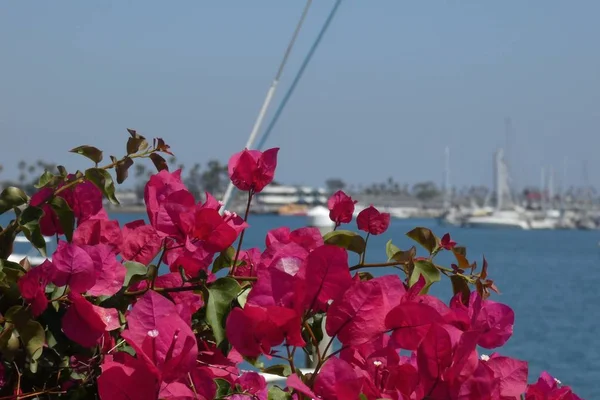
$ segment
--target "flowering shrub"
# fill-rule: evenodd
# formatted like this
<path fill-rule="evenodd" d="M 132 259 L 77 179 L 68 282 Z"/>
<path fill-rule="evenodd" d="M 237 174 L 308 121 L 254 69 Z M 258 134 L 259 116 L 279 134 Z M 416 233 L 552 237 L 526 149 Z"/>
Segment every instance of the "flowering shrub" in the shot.
<path fill-rule="evenodd" d="M 328 204 L 335 229 L 323 236 L 317 228 L 307 227 L 291 231 L 286 226 L 268 232 L 264 249 L 242 249 L 252 198 L 274 179 L 278 149 L 262 152 L 245 150 L 231 157 L 228 171 L 234 185 L 247 194 L 248 204 L 244 217 L 220 209 L 222 205 L 207 192 L 205 202 L 197 203 L 181 181 L 180 171 L 170 172 L 160 153 L 169 153 L 169 147 L 159 138 L 152 145 L 131 129 L 126 156 L 101 167 L 102 151 L 87 145 L 72 150 L 93 160 L 95 167 L 69 175 L 62 166 L 57 175 L 47 172 L 39 179 L 38 192 L 30 198 L 18 188 L 7 187 L 0 196 L 0 213 L 14 210 L 15 218 L 0 231 L 1 394 L 2 398 L 135 399 L 530 399 L 579 399 L 571 390 L 544 372 L 535 384 L 528 385 L 528 363 L 495 353 L 480 356 L 477 348 L 496 349 L 508 341 L 513 332 L 514 314 L 509 306 L 490 300 L 490 291 L 497 291 L 484 258 L 481 268 L 467 260 L 465 247 L 459 247 L 446 233 L 441 240 L 425 227 L 407 233 L 427 254 L 418 258 L 416 246 L 404 251 L 388 241 L 385 260 L 375 265 L 364 262 L 369 236 L 385 234 L 391 217 L 371 206 L 358 214 L 356 227 L 366 235 L 337 228 L 352 221 L 355 201 L 341 191 L 333 195 Z M 121 226 L 102 209 L 103 196 L 117 203 L 110 169 L 115 169 L 118 184 L 124 181 L 134 158 L 151 158 L 159 172 L 151 177 L 144 191 L 149 224 L 140 219 Z M 45 236 L 56 236 L 58 250 L 42 264 L 32 267 L 26 258 L 19 263 L 8 261 L 16 234 L 21 233 L 45 256 Z M 455 294 L 448 305 L 427 293 L 430 285 L 448 276 Z M 262 374 L 239 369 L 245 360 L 261 371 L 281 376 L 287 385 L 268 387 Z M 315 356 L 315 371 L 304 375 L 294 361 L 299 350 Z M 450 251 L 457 261 L 449 268 L 436 264 L 436 254 Z M 390 274 L 374 278 L 364 268 L 389 268 Z M 279 364 L 264 368 L 260 358 L 281 360 Z M 349 266 L 349 253 L 357 253 L 358 264 Z M 169 273 L 157 274 L 160 266 L 168 266 Z M 328 335 L 324 346 L 319 346 L 325 331 Z"/>

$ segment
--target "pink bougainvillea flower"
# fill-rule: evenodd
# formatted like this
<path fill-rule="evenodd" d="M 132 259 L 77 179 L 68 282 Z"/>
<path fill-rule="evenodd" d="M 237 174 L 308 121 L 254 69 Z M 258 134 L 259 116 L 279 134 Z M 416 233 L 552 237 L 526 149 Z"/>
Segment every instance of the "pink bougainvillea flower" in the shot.
<path fill-rule="evenodd" d="M 348 260 L 348 255 L 345 249 L 331 245 L 323 245 L 312 251 L 305 260 L 306 267 L 300 270 L 298 276 L 302 279 L 299 281 L 301 285 L 298 289 L 298 294 L 304 293 L 304 307 L 311 310 L 322 311 L 326 310 L 330 300 L 334 300 L 344 293 L 347 288 L 352 284 L 352 278 L 349 271 Z"/>
<path fill-rule="evenodd" d="M 314 393 L 322 399 L 325 400 L 350 399 L 357 399 L 361 391 L 363 385 L 363 381 L 353 367 L 345 361 L 335 357 L 330 357 L 324 364 L 315 381 L 314 388 Z"/>
<path fill-rule="evenodd" d="M 387 329 L 393 329 L 392 337 L 397 344 L 401 347 L 408 350 L 416 350 L 423 339 L 429 330 L 430 326 L 434 323 L 442 323 L 442 318 L 439 313 L 433 308 L 426 304 L 414 302 L 407 302 L 399 305 L 392 309 L 388 314 L 385 321 Z"/>
<path fill-rule="evenodd" d="M 306 384 L 302 382 L 300 378 L 296 374 L 292 374 L 287 378 L 286 383 L 288 387 L 297 391 L 307 396 L 312 399 L 317 399 L 318 397 Z"/>
<path fill-rule="evenodd" d="M 225 250 L 234 243 L 237 238 L 237 231 L 225 221 L 218 211 L 208 208 L 201 208 L 195 212 L 195 221 L 193 233 L 193 237 L 204 242 L 204 247 L 207 251 L 215 253 Z"/>
<path fill-rule="evenodd" d="M 222 206 L 222 203 L 215 198 L 211 193 L 207 192 L 205 192 L 205 202 L 200 206 L 203 208 L 210 208 L 219 211 Z"/>
<path fill-rule="evenodd" d="M 89 181 L 85 181 L 77 185 L 60 193 L 59 196 L 64 197 L 71 208 L 78 222 L 81 223 L 91 218 L 107 219 L 107 215 L 102 204 L 103 196 L 101 191 L 96 185 Z M 74 177 L 74 175 L 69 175 L 69 177 Z"/>
<path fill-rule="evenodd" d="M 343 223 L 347 223 L 351 222 L 357 201 L 355 201 L 342 190 L 337 190 L 328 200 L 328 207 L 330 211 L 329 216 L 332 221 L 338 226 Z"/>
<path fill-rule="evenodd" d="M 201 366 L 194 369 L 190 374 L 191 379 L 194 385 L 195 390 L 198 395 L 198 400 L 210 400 L 216 397 L 217 386 L 214 380 L 215 378 L 211 372 L 210 368 L 206 366 Z"/>
<path fill-rule="evenodd" d="M 228 162 L 228 170 L 229 176 L 234 186 L 240 190 L 245 191 L 251 191 L 254 193 L 260 193 L 268 184 L 272 182 L 277 164 L 277 155 L 280 148 L 272 148 L 263 152 L 256 150 L 250 150 L 246 149 L 233 155 Z"/>
<path fill-rule="evenodd" d="M 473 329 L 479 330 L 481 334 L 477 345 L 487 349 L 491 349 L 502 346 L 506 343 L 513 333 L 514 322 L 515 316 L 513 310 L 507 305 L 489 300 L 482 300 L 478 293 L 475 291 L 471 293 L 469 301 L 469 315 Z"/>
<path fill-rule="evenodd" d="M 113 356 L 109 355 L 105 357 L 101 366 L 103 371 L 98 378 L 98 393 L 101 399 L 122 400 L 144 400 L 158 398 L 158 394 L 160 387 L 160 382 L 159 377 L 143 360 L 136 358 L 125 352 L 117 352 Z"/>
<path fill-rule="evenodd" d="M 527 362 L 508 357 L 503 356 L 493 353 L 485 363 L 487 367 L 491 368 L 494 372 L 494 379 L 498 386 L 501 398 L 520 398 L 521 394 L 525 393 L 527 388 L 528 366 Z"/>
<path fill-rule="evenodd" d="M 265 399 L 266 400 L 268 395 L 267 390 L 267 386 L 266 381 L 264 377 L 257 373 L 252 371 L 249 371 L 244 373 L 237 379 L 236 384 L 239 385 L 248 396 L 249 398 L 261 400 Z"/>
<path fill-rule="evenodd" d="M 243 361 L 243 356 L 236 350 L 234 348 L 229 351 L 227 357 L 224 356 L 220 349 L 216 347 L 216 344 L 203 341 L 199 341 L 198 344 L 199 349 L 198 358 L 198 364 L 204 371 L 209 373 L 214 378 L 224 379 L 233 385 L 239 374 L 239 370 L 237 365 Z M 197 368 L 192 371 L 192 374 L 199 369 Z"/>
<path fill-rule="evenodd" d="M 162 382 L 172 382 L 187 374 L 195 367 L 198 351 L 196 338 L 189 324 L 182 319 L 174 303 L 154 291 L 148 291 L 137 301 L 127 316 L 128 329 L 122 332 L 122 336 L 135 350 L 138 357 L 144 357 L 160 374 Z"/>
<path fill-rule="evenodd" d="M 450 235 L 451 234 L 448 233 L 444 234 L 440 242 L 440 247 L 444 248 L 446 250 L 451 250 L 455 247 L 457 243 L 451 239 Z"/>
<path fill-rule="evenodd" d="M 31 269 L 17 281 L 22 298 L 31 305 L 32 314 L 37 317 L 44 312 L 49 304 L 45 292 L 46 285 L 50 282 L 52 272 L 54 267 L 49 260 L 45 260 L 42 264 Z"/>
<path fill-rule="evenodd" d="M 145 187 L 144 196 L 147 212 L 149 218 L 150 224 L 156 227 L 156 224 L 160 207 L 165 201 L 169 195 L 178 191 L 187 190 L 181 179 L 181 169 L 171 173 L 167 170 L 163 170 L 151 177 Z"/>
<path fill-rule="evenodd" d="M 240 234 L 244 229 L 248 228 L 249 224 L 245 222 L 243 218 L 238 215 L 234 212 L 224 211 L 223 216 L 223 220 L 236 231 L 236 236 Z"/>
<path fill-rule="evenodd" d="M 259 263 L 260 263 L 262 254 L 258 248 L 252 248 L 245 250 L 240 250 L 239 259 L 243 264 L 237 266 L 234 272 L 234 276 L 245 277 L 256 277 Z"/>
<path fill-rule="evenodd" d="M 569 386 L 563 386 L 560 382 L 544 370 L 535 384 L 529 385 L 525 394 L 525 400 L 544 400 L 548 399 L 565 400 L 581 400 L 580 397 L 575 394 Z"/>
<path fill-rule="evenodd" d="M 287 227 L 279 227 L 281 228 L 274 229 L 268 232 L 266 238 L 266 244 L 267 248 L 280 244 L 285 245 L 285 244 L 294 243 L 302 247 L 309 252 L 324 244 L 322 235 L 317 227 L 303 227 L 292 231 Z"/>
<path fill-rule="evenodd" d="M 124 225 L 122 234 L 123 240 L 120 247 L 122 256 L 124 260 L 135 261 L 139 262 L 145 265 L 149 264 L 157 255 L 161 247 L 162 242 L 161 239 L 152 225 L 145 224 L 144 220 L 136 220 Z"/>
<path fill-rule="evenodd" d="M 106 309 L 99 307 L 93 305 L 79 294 L 74 294 L 72 291 L 69 295 L 70 305 L 62 320 L 62 327 L 63 331 L 68 338 L 85 347 L 93 347 L 103 335 L 106 330 L 113 330 L 120 326 L 118 315 L 115 309 Z"/>
<path fill-rule="evenodd" d="M 200 309 L 204 304 L 201 295 L 196 294 L 192 291 L 184 291 L 180 292 L 175 292 L 169 293 L 169 297 L 173 300 L 181 317 L 187 322 L 191 322 L 191 315 Z M 155 283 L 155 288 L 170 288 L 191 286 L 191 283 L 187 282 L 184 283 L 182 279 L 181 274 L 172 272 L 161 275 L 156 278 Z M 141 283 L 140 284 L 145 285 L 145 283 Z"/>
<path fill-rule="evenodd" d="M 92 218 L 103 219 L 107 219 L 107 215 L 102 206 L 102 193 L 93 183 L 86 181 L 64 191 L 57 195 L 63 198 L 71 208 L 78 224 L 80 224 Z M 46 187 L 41 189 L 32 196 L 30 201 L 30 205 L 41 208 L 44 212 L 44 214 L 40 221 L 40 227 L 41 233 L 45 236 L 51 236 L 64 233 L 60 224 L 58 217 L 50 205 L 46 203 L 54 194 L 54 189 Z M 59 188 L 65 184 L 61 183 L 58 187 Z M 74 175 L 69 175 L 70 179 Z"/>
<path fill-rule="evenodd" d="M 304 279 L 297 274 L 304 266 L 304 262 L 309 253 L 306 250 L 294 243 L 290 243 L 285 245 L 276 245 L 267 250 L 263 255 L 257 269 L 257 280 L 249 294 L 247 299 L 248 303 L 263 306 L 281 306 L 299 310 L 301 306 L 300 296 L 303 299 L 299 281 Z"/>
<path fill-rule="evenodd" d="M 107 244 L 113 247 L 117 252 L 121 245 L 123 238 L 118 221 L 114 220 L 92 218 L 80 223 L 75 231 L 74 231 L 72 243 L 81 246 L 86 245 Z"/>
<path fill-rule="evenodd" d="M 388 229 L 390 222 L 390 213 L 383 213 L 379 212 L 372 204 L 370 207 L 366 208 L 360 212 L 357 218 L 357 223 L 358 229 L 367 232 L 372 235 L 378 235 L 384 233 Z"/>
<path fill-rule="evenodd" d="M 392 307 L 399 303 L 400 298 L 393 300 L 389 297 L 393 295 L 394 285 L 403 289 L 400 277 L 390 275 L 366 281 L 360 281 L 353 284 L 343 295 L 333 302 L 327 313 L 326 328 L 327 332 L 330 336 L 335 337 L 345 346 L 356 346 L 367 342 L 386 331 L 385 318 Z"/>
<path fill-rule="evenodd" d="M 96 281 L 96 272 L 92 258 L 84 249 L 74 244 L 70 244 L 64 241 L 60 241 L 54 254 L 52 263 L 54 267 L 54 271 L 52 277 L 52 283 L 58 286 L 63 286 L 68 285 L 73 293 L 84 293 L 93 287 Z"/>
<path fill-rule="evenodd" d="M 152 224 L 161 238 L 170 237 L 176 239 L 179 243 L 184 243 L 189 234 L 193 224 L 193 214 L 195 207 L 195 201 L 193 196 L 186 188 L 178 191 L 168 194 L 158 207 L 156 218 Z"/>
<path fill-rule="evenodd" d="M 31 206 L 40 207 L 44 213 L 40 221 L 40 229 L 43 236 L 53 236 L 56 234 L 62 234 L 64 233 L 60 224 L 58 217 L 50 205 L 46 203 L 54 193 L 53 189 L 49 188 L 43 188 L 31 196 L 30 203 Z"/>
<path fill-rule="evenodd" d="M 285 340 L 288 345 L 304 347 L 305 343 L 301 335 L 301 320 L 300 315 L 291 309 L 275 306 L 263 307 L 248 304 L 243 308 L 234 308 L 227 317 L 226 330 L 227 337 L 232 346 L 241 354 L 250 357 L 256 357 L 262 354 L 269 354 L 271 348 L 280 344 Z"/>
<path fill-rule="evenodd" d="M 188 277 L 197 277 L 200 271 L 207 271 L 207 269 L 211 264 L 214 257 L 214 253 L 207 251 L 201 245 L 194 250 L 192 252 L 185 247 L 179 247 L 167 252 L 166 256 L 166 260 L 171 272 L 179 272 L 179 268 L 182 267 L 185 273 Z"/>
<path fill-rule="evenodd" d="M 122 288 L 126 274 L 126 269 L 116 258 L 116 252 L 114 247 L 106 244 L 97 244 L 94 246 L 84 246 L 80 247 L 92 258 L 95 274 L 95 284 L 86 292 L 90 295 L 95 296 L 110 296 L 115 294 Z"/>

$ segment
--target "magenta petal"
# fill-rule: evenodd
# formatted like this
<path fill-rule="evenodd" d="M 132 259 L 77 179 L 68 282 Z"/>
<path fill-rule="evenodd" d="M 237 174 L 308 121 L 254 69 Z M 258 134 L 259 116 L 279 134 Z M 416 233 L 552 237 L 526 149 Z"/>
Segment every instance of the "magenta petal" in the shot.
<path fill-rule="evenodd" d="M 98 392 L 101 399 L 120 400 L 145 400 L 157 398 L 159 387 L 158 377 L 150 370 L 142 360 L 136 359 L 124 352 L 120 352 L 115 355 L 115 360 L 118 356 L 120 362 L 110 360 L 111 356 L 107 357 L 102 365 L 102 372 L 98 378 Z"/>
<path fill-rule="evenodd" d="M 62 320 L 62 327 L 63 331 L 68 338 L 85 347 L 91 347 L 95 345 L 102 336 L 105 330 L 106 325 L 101 316 L 96 313 L 93 305 L 86 300 L 79 294 L 70 294 L 69 297 L 72 303 L 67 310 Z"/>
<path fill-rule="evenodd" d="M 332 357 L 325 362 L 315 381 L 314 388 L 314 392 L 324 400 L 351 399 L 356 399 L 361 391 L 362 385 L 362 381 L 349 363 L 336 357 Z"/>
<path fill-rule="evenodd" d="M 53 263 L 55 270 L 52 282 L 58 286 L 62 286 L 69 285 L 72 292 L 79 293 L 84 293 L 95 285 L 96 275 L 93 261 L 86 251 L 79 246 L 60 241 L 56 251 L 53 256 Z"/>
<path fill-rule="evenodd" d="M 118 249 L 121 244 L 123 237 L 117 220 L 97 219 L 93 218 L 80 223 L 74 233 L 72 243 L 81 246 L 86 245 L 107 244 L 112 246 L 113 248 Z"/>
<path fill-rule="evenodd" d="M 179 400 L 198 400 L 194 393 L 192 389 L 185 384 L 181 382 L 164 383 L 163 381 L 160 390 L 158 399 Z"/>
<path fill-rule="evenodd" d="M 116 258 L 115 251 L 111 246 L 104 244 L 98 244 L 94 246 L 84 246 L 83 248 L 90 256 L 94 264 L 95 275 L 96 277 L 94 286 L 86 292 L 93 296 L 100 296 L 104 295 L 109 296 L 116 294 L 122 288 L 126 274 L 126 269 Z"/>
<path fill-rule="evenodd" d="M 438 312 L 429 306 L 421 303 L 402 303 L 390 311 L 386 318 L 386 327 L 393 330 L 392 336 L 395 342 L 401 347 L 408 350 L 416 350 L 418 346 L 429 330 L 430 325 L 436 322 L 441 323 L 442 319 Z"/>
<path fill-rule="evenodd" d="M 123 229 L 123 241 L 120 247 L 123 259 L 132 261 L 136 261 L 141 263 L 147 265 L 155 258 L 161 247 L 162 241 L 153 226 L 145 224 L 144 220 L 136 220 L 125 225 Z"/>
<path fill-rule="evenodd" d="M 498 356 L 490 358 L 485 364 L 494 371 L 494 378 L 499 382 L 500 390 L 500 395 L 503 397 L 511 397 L 518 398 L 521 394 L 525 393 L 527 388 L 528 366 L 527 362 L 508 357 Z"/>
<path fill-rule="evenodd" d="M 318 397 L 306 384 L 304 384 L 296 374 L 291 374 L 286 381 L 287 386 L 298 391 L 299 392 L 313 399 Z"/>
<path fill-rule="evenodd" d="M 198 350 L 195 336 L 190 327 L 180 316 L 175 305 L 170 301 L 154 291 L 147 291 L 137 302 L 127 316 L 128 327 L 127 331 L 123 332 L 123 337 L 131 344 L 142 350 L 147 356 L 163 374 L 163 380 L 172 381 L 186 374 L 195 367 Z"/>
<path fill-rule="evenodd" d="M 369 341 L 386 330 L 385 319 L 390 307 L 386 307 L 386 301 L 382 288 L 378 283 L 377 278 L 370 281 L 359 281 L 352 286 L 339 298 L 331 305 L 327 313 L 326 326 L 327 333 L 331 336 L 337 336 L 341 343 L 347 346 L 355 346 Z"/>
<path fill-rule="evenodd" d="M 329 300 L 335 299 L 343 293 L 352 283 L 352 279 L 349 270 L 347 253 L 345 249 L 331 245 L 323 245 L 310 253 L 305 261 L 306 265 L 306 294 L 304 303 L 305 307 L 315 310 L 325 310 Z"/>

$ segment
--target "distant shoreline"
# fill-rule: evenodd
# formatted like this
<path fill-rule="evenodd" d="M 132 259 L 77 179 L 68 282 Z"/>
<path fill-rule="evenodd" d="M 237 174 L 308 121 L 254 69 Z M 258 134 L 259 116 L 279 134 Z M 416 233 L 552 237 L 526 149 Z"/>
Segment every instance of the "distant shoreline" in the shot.
<path fill-rule="evenodd" d="M 146 213 L 146 207 L 141 205 L 137 206 L 125 206 L 109 207 L 105 207 L 106 211 L 110 213 Z"/>

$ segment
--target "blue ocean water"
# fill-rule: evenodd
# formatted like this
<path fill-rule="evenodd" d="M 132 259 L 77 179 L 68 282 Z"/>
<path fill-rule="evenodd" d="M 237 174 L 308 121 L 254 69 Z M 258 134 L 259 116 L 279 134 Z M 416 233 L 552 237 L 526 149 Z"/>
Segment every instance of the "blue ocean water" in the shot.
<path fill-rule="evenodd" d="M 385 244 L 390 238 L 399 248 L 406 249 L 414 244 L 404 234 L 416 226 L 430 227 L 439 237 L 448 231 L 458 243 L 467 247 L 469 261 L 477 261 L 480 267 L 483 254 L 489 263 L 489 274 L 500 290 L 500 295 L 493 295 L 492 299 L 506 304 L 514 309 L 516 316 L 514 335 L 501 350 L 502 354 L 529 361 L 530 381 L 536 380 L 542 370 L 546 370 L 562 382 L 571 386 L 582 398 L 591 399 L 600 398 L 600 385 L 594 383 L 600 376 L 600 342 L 597 338 L 600 328 L 600 293 L 595 287 L 600 281 L 600 232 L 590 231 L 535 231 L 468 229 L 438 226 L 435 220 L 394 220 L 386 233 L 370 238 L 366 262 L 385 262 Z M 259 216 L 251 215 L 249 222 L 251 226 L 245 237 L 244 248 L 255 247 L 263 248 L 266 234 L 270 229 L 286 225 L 293 229 L 304 226 L 307 221 L 302 217 Z M 448 300 L 451 293 L 450 282 L 443 277 L 442 281 L 433 286 L 431 293 Z M 123 223 L 146 217 L 141 214 L 118 214 L 110 216 Z M 437 260 L 439 264 L 448 266 L 453 259 L 447 254 L 441 254 Z M 373 274 L 385 273 L 380 269 L 372 269 Z M 1 216 L 0 224 L 5 225 L 5 216 Z"/>

